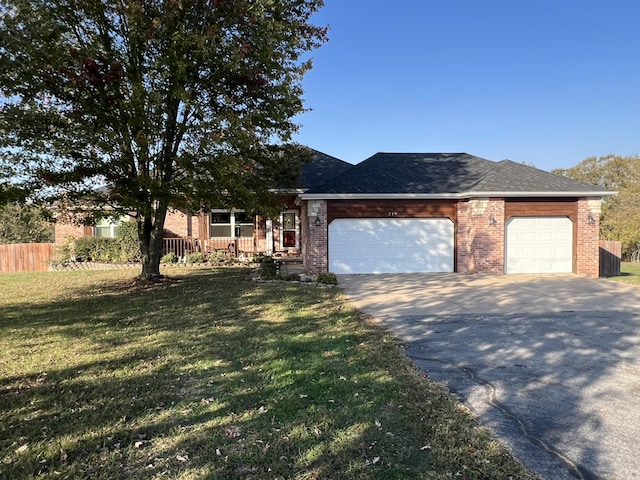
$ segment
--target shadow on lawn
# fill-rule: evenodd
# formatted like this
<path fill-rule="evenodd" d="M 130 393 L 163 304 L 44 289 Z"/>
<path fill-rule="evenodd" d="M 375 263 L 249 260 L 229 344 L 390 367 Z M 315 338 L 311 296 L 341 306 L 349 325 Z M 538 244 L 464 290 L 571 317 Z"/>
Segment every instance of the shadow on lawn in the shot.
<path fill-rule="evenodd" d="M 379 450 L 392 449 L 394 436 L 373 425 L 374 416 L 389 407 L 401 392 L 385 392 L 385 374 L 371 372 L 367 362 L 353 366 L 345 353 L 362 348 L 360 334 L 338 309 L 320 312 L 316 307 L 336 295 L 332 290 L 269 285 L 256 287 L 242 270 L 231 274 L 193 273 L 162 288 L 147 290 L 105 287 L 69 293 L 76 299 L 0 309 L 0 336 L 13 339 L 6 362 L 13 373 L 0 378 L 0 477 L 28 476 L 37 474 L 147 478 L 190 470 L 214 478 L 238 478 L 291 477 L 303 471 L 315 479 L 340 474 L 347 478 L 360 475 Z M 392 464 L 387 466 L 390 477 L 405 474 L 427 454 L 416 449 L 412 452 L 397 452 Z"/>

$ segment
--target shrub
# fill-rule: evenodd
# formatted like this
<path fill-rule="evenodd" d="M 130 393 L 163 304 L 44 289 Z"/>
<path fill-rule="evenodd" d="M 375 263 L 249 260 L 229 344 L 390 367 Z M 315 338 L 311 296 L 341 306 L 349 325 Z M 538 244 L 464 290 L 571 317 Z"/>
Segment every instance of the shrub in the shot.
<path fill-rule="evenodd" d="M 338 283 L 335 273 L 329 272 L 325 273 L 319 273 L 316 277 L 316 283 L 318 283 L 330 285 L 337 285 Z"/>
<path fill-rule="evenodd" d="M 61 264 L 65 264 L 73 260 L 74 260 L 74 248 L 75 238 L 70 236 L 66 238 L 66 239 L 64 244 L 57 247 L 56 249 L 55 262 Z"/>
<path fill-rule="evenodd" d="M 117 235 L 116 237 L 120 245 L 121 251 L 121 261 L 130 262 L 137 262 L 141 260 L 140 243 L 138 236 L 137 224 L 134 222 L 125 222 L 117 227 Z"/>
<path fill-rule="evenodd" d="M 291 273 L 284 275 L 280 275 L 279 278 L 280 279 L 284 281 L 299 281 L 300 279 L 300 275 L 295 273 Z"/>
<path fill-rule="evenodd" d="M 160 263 L 165 264 L 170 264 L 177 263 L 179 259 L 177 255 L 173 252 L 170 252 L 161 257 Z"/>
<path fill-rule="evenodd" d="M 189 264 L 198 263 L 204 263 L 205 261 L 204 255 L 200 252 L 195 252 L 197 253 L 192 253 L 187 255 L 186 258 L 186 263 L 191 263 Z"/>
<path fill-rule="evenodd" d="M 224 252 L 220 251 L 215 251 L 209 254 L 208 262 L 213 265 L 221 265 L 226 260 L 226 256 Z"/>
<path fill-rule="evenodd" d="M 115 238 L 97 237 L 79 237 L 75 243 L 75 256 L 77 261 L 84 262 L 118 262 L 123 261 L 122 254 L 122 250 L 119 242 Z"/>
<path fill-rule="evenodd" d="M 262 253 L 253 254 L 250 260 L 251 263 L 258 264 L 262 263 L 262 262 L 266 257 L 266 255 L 265 254 L 261 252 Z"/>
<path fill-rule="evenodd" d="M 276 271 L 277 271 L 275 262 L 271 256 L 265 256 L 260 259 L 260 266 L 258 270 L 259 275 L 261 279 L 274 279 L 276 276 Z"/>

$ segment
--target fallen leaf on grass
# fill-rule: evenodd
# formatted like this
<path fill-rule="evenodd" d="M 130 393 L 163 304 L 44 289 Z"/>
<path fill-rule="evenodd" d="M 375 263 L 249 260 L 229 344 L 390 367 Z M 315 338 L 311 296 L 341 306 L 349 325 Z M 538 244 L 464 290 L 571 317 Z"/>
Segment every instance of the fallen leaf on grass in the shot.
<path fill-rule="evenodd" d="M 240 436 L 241 434 L 241 428 L 237 426 L 232 425 L 225 428 L 225 435 L 229 438 L 236 438 Z"/>
<path fill-rule="evenodd" d="M 189 459 L 188 455 L 178 455 L 180 454 L 176 455 L 176 460 L 180 461 L 178 462 L 183 462 L 183 463 L 188 461 Z"/>
<path fill-rule="evenodd" d="M 19 454 L 24 452 L 27 451 L 28 447 L 28 444 L 24 444 L 15 450 L 15 453 Z"/>

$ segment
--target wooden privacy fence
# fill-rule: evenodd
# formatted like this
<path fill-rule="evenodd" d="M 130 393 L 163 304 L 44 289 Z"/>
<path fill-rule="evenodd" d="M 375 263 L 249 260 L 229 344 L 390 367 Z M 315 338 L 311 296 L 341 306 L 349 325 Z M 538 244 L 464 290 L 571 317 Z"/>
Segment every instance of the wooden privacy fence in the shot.
<path fill-rule="evenodd" d="M 27 243 L 25 244 L 8 244 L 0 245 L 0 272 L 47 271 L 54 251 L 54 243 Z"/>
<path fill-rule="evenodd" d="M 613 276 L 620 275 L 621 257 L 621 242 L 615 241 L 601 240 L 599 245 L 600 267 L 599 275 L 602 277 L 605 276 Z"/>

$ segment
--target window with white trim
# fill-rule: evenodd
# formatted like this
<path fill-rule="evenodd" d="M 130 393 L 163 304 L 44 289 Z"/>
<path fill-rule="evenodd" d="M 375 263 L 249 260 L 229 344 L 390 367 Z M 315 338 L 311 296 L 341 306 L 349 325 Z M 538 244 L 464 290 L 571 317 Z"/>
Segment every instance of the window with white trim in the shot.
<path fill-rule="evenodd" d="M 123 223 L 128 220 L 128 217 L 124 216 L 117 219 L 109 218 L 105 218 L 97 220 L 94 229 L 95 237 L 116 238 L 117 234 L 118 227 Z"/>
<path fill-rule="evenodd" d="M 282 213 L 281 218 L 281 240 L 280 238 L 281 247 L 285 249 L 295 248 L 299 248 L 299 238 L 298 213 L 294 210 L 290 210 Z"/>
<path fill-rule="evenodd" d="M 254 220 L 252 215 L 242 211 L 211 210 L 210 237 L 253 237 L 254 225 Z"/>

